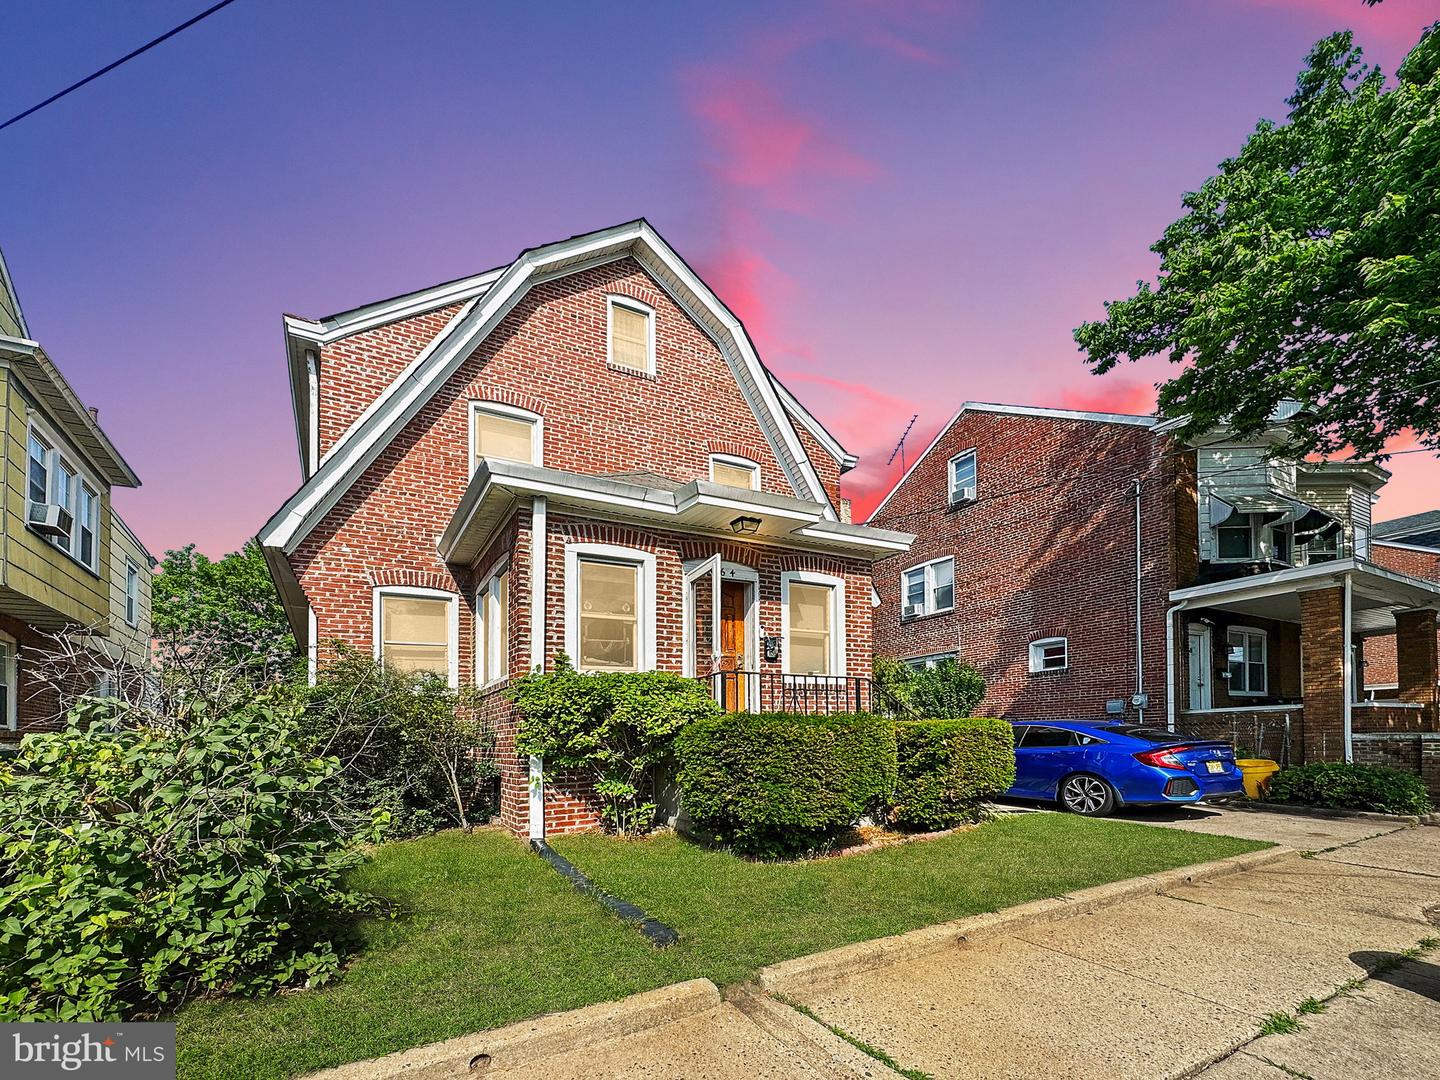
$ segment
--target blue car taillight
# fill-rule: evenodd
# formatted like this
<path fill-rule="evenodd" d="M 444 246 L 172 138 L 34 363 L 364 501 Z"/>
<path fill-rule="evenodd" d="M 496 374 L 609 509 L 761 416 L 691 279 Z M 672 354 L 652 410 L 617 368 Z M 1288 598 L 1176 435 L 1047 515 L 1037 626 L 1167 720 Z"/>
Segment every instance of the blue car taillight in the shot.
<path fill-rule="evenodd" d="M 1179 745 L 1134 753 L 1134 758 L 1142 763 L 1150 766 L 1182 771 L 1188 771 L 1188 767 L 1174 755 L 1192 748 L 1188 745 Z"/>

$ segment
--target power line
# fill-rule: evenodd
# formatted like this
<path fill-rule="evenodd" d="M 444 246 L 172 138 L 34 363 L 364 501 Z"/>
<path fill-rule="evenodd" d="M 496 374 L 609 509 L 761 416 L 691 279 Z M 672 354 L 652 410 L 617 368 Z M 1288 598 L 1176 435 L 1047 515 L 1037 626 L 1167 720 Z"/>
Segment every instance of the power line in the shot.
<path fill-rule="evenodd" d="M 146 52 L 231 4 L 235 0 L 221 0 L 211 7 L 120 58 L 0 124 L 0 131 L 33 114 Z"/>

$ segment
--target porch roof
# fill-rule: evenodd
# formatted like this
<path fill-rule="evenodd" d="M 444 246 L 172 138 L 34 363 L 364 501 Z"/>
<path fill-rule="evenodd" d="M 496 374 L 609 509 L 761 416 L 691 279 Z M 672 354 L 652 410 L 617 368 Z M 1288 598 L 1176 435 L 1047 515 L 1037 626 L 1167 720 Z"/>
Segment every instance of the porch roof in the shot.
<path fill-rule="evenodd" d="M 1396 611 L 1440 606 L 1440 583 L 1393 571 L 1361 559 L 1350 558 L 1172 591 L 1169 598 L 1177 611 L 1212 608 L 1284 622 L 1300 622 L 1300 592 L 1344 584 L 1347 577 L 1350 581 L 1352 602 L 1351 628 L 1356 635 L 1393 633 Z"/>
<path fill-rule="evenodd" d="M 732 541 L 750 541 L 872 560 L 908 550 L 915 537 L 911 534 L 830 520 L 822 503 L 697 480 L 672 488 L 635 483 L 637 478 L 596 476 L 508 461 L 482 459 L 452 517 L 437 541 L 437 551 L 448 562 L 467 564 L 477 559 L 520 500 L 544 495 L 550 508 L 611 520 L 716 536 Z M 760 519 L 756 532 L 736 535 L 730 524 L 740 516 Z"/>

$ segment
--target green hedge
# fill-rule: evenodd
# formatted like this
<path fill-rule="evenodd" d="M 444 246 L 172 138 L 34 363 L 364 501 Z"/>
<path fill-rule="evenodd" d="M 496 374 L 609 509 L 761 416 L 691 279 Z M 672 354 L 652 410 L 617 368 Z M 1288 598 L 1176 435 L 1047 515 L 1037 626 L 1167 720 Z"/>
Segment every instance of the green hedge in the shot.
<path fill-rule="evenodd" d="M 1007 721 L 987 718 L 912 721 L 897 723 L 898 780 L 890 817 L 897 824 L 907 828 L 928 829 L 947 828 L 975 818 L 978 802 L 1004 793 L 1015 781 L 1015 759 L 1012 727 Z"/>
<path fill-rule="evenodd" d="M 1324 762 L 1285 768 L 1272 777 L 1265 797 L 1270 801 L 1326 808 L 1405 814 L 1427 813 L 1432 807 L 1424 786 L 1418 777 L 1392 768 L 1365 766 L 1340 762 Z"/>
<path fill-rule="evenodd" d="M 692 722 L 681 731 L 674 745 L 679 762 L 678 782 L 686 812 L 694 823 L 742 853 L 775 857 L 813 850 L 866 813 L 884 807 L 893 793 L 897 777 L 895 725 L 887 719 L 869 714 L 823 716 L 729 713 Z"/>

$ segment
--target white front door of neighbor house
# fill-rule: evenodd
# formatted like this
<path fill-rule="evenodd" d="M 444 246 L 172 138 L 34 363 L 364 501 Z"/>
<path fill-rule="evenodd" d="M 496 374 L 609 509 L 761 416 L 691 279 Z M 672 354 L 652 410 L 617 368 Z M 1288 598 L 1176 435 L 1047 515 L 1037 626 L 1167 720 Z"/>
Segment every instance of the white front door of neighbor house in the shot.
<path fill-rule="evenodd" d="M 1187 667 L 1189 687 L 1188 696 L 1188 707 L 1191 711 L 1209 709 L 1212 703 L 1212 657 L 1210 628 L 1203 626 L 1190 626 L 1188 630 L 1188 648 Z"/>

